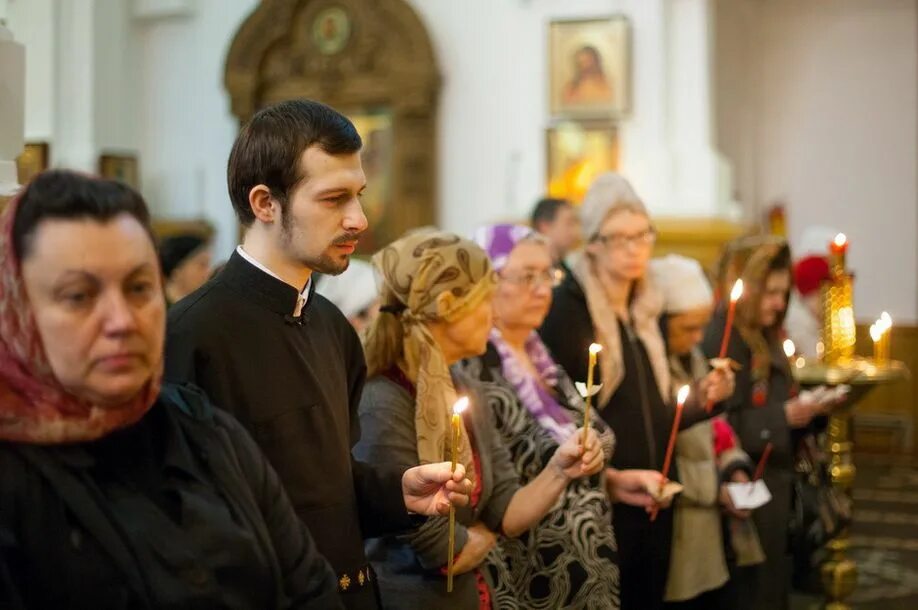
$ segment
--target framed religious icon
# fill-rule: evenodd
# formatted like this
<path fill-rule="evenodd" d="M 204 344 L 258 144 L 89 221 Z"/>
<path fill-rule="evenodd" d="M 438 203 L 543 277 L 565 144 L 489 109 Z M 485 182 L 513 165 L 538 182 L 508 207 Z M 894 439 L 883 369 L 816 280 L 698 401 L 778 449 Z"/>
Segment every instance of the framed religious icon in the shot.
<path fill-rule="evenodd" d="M 99 158 L 99 172 L 100 176 L 118 181 L 128 185 L 135 189 L 139 189 L 139 174 L 138 163 L 136 155 L 128 154 L 102 154 Z"/>
<path fill-rule="evenodd" d="M 20 185 L 24 185 L 31 181 L 35 175 L 48 168 L 49 164 L 49 147 L 47 142 L 36 142 L 34 143 L 26 143 L 23 151 L 16 160 L 17 168 L 17 178 Z"/>
<path fill-rule="evenodd" d="M 346 47 L 351 35 L 351 20 L 346 10 L 338 6 L 331 6 L 321 10 L 312 22 L 311 32 L 312 40 L 321 55 L 335 55 L 339 53 Z"/>
<path fill-rule="evenodd" d="M 621 117 L 629 111 L 631 90 L 630 77 L 630 23 L 624 15 L 609 18 L 571 21 L 555 21 L 550 24 L 549 41 L 549 87 L 551 114 L 557 117 Z"/>
<path fill-rule="evenodd" d="M 391 111 L 386 108 L 379 108 L 374 110 L 356 113 L 348 113 L 348 117 L 354 124 L 363 141 L 361 153 L 362 164 L 367 180 L 367 185 L 361 198 L 361 202 L 370 227 L 360 240 L 359 248 L 361 252 L 371 254 L 398 238 L 403 228 L 393 222 L 392 206 L 393 172 L 393 117 Z"/>
<path fill-rule="evenodd" d="M 620 156 L 618 132 L 614 125 L 607 122 L 576 122 L 570 121 L 557 124 L 547 130 L 547 191 L 551 197 L 563 198 L 579 205 L 592 182 L 600 173 L 618 170 Z"/>

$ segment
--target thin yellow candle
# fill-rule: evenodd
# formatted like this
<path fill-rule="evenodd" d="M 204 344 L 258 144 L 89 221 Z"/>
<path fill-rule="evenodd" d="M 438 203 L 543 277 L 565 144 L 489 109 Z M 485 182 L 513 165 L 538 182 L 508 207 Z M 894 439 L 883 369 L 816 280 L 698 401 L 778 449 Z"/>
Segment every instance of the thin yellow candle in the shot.
<path fill-rule="evenodd" d="M 596 343 L 592 343 L 589 348 L 589 355 L 587 379 L 586 400 L 584 414 L 584 418 L 582 446 L 586 449 L 588 431 L 590 426 L 590 413 L 593 390 L 594 371 L 597 361 L 598 353 L 602 350 L 602 346 Z"/>
<path fill-rule="evenodd" d="M 457 463 L 461 433 L 461 414 L 467 407 L 469 403 L 468 397 L 461 397 L 454 403 L 451 421 L 451 472 L 455 472 Z M 455 507 L 450 504 L 448 534 L 448 554 L 447 577 L 447 590 L 450 594 L 453 589 L 453 569 L 455 550 Z"/>
<path fill-rule="evenodd" d="M 873 342 L 874 350 L 874 359 L 877 365 L 881 366 L 884 364 L 882 356 L 882 346 L 883 332 L 879 321 L 870 326 L 870 335 Z"/>
<path fill-rule="evenodd" d="M 880 317 L 880 321 L 882 324 L 883 335 L 881 340 L 884 362 L 889 362 L 891 355 L 891 338 L 892 320 L 889 314 L 884 311 Z"/>

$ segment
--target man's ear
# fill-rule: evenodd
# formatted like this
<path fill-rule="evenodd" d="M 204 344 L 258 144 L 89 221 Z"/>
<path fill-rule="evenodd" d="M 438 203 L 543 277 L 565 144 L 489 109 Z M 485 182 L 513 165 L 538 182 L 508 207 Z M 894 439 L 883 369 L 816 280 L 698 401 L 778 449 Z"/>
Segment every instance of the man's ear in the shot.
<path fill-rule="evenodd" d="M 260 184 L 253 187 L 249 193 L 249 204 L 253 214 L 257 220 L 268 225 L 280 219 L 277 216 L 279 207 L 274 199 L 271 195 L 270 189 L 264 185 Z"/>

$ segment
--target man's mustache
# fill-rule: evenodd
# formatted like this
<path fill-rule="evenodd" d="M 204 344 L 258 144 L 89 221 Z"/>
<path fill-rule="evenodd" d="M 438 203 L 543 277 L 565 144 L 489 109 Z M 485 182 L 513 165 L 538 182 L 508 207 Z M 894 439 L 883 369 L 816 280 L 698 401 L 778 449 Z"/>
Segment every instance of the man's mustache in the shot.
<path fill-rule="evenodd" d="M 359 232 L 355 232 L 347 233 L 337 237 L 333 240 L 331 245 L 343 245 L 358 241 L 364 233 L 364 230 Z"/>

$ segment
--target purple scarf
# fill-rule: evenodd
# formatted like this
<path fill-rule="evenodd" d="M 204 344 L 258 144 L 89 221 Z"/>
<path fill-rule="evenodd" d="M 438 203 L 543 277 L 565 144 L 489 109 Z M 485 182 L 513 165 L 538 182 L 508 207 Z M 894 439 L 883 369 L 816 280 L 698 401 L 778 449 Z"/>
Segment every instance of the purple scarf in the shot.
<path fill-rule="evenodd" d="M 520 363 L 498 329 L 492 328 L 489 339 L 499 354 L 502 364 L 502 374 L 514 389 L 520 402 L 536 420 L 542 428 L 546 430 L 558 444 L 563 443 L 576 429 L 571 416 L 543 386 Z M 532 332 L 525 344 L 524 348 L 542 382 L 547 386 L 553 388 L 557 387 L 560 375 L 559 370 L 536 332 Z"/>

